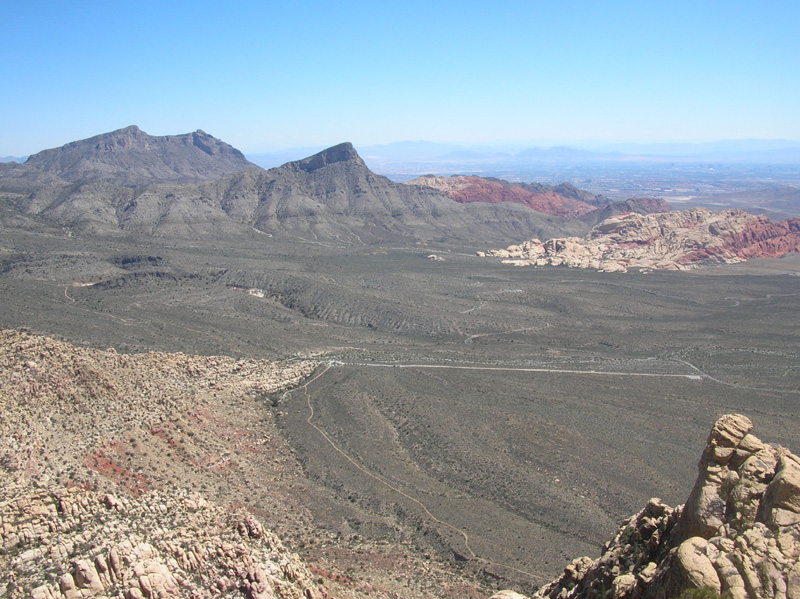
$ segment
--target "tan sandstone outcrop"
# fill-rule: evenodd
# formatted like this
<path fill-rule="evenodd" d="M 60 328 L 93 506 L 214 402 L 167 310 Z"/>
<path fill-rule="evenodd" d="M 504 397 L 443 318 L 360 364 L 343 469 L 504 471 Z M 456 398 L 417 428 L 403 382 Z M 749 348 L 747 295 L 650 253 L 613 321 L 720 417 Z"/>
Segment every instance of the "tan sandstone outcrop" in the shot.
<path fill-rule="evenodd" d="M 234 490 L 229 481 L 254 467 L 274 485 L 279 484 L 286 452 L 263 434 L 269 430 L 255 421 L 265 410 L 256 398 L 296 385 L 317 367 L 311 362 L 248 360 L 160 353 L 125 355 L 114 351 L 79 348 L 61 341 L 0 329 L 0 598 L 75 599 L 86 597 L 117 597 L 123 599 L 236 596 L 264 599 L 325 597 L 311 581 L 303 565 L 250 514 L 211 503 L 198 493 L 171 489 L 204 488 L 213 483 Z M 259 482 L 250 491 L 264 493 L 271 485 Z"/>
<path fill-rule="evenodd" d="M 309 599 L 327 597 L 327 591 L 315 584 L 305 566 L 252 516 L 240 511 L 230 511 L 183 492 L 151 493 L 136 499 L 96 493 L 76 488 L 57 487 L 47 491 L 22 491 L 22 495 L 0 505 L 0 540 L 3 558 L 0 563 L 0 597 L 32 599 L 75 599 L 91 597 L 118 597 L 126 599 L 166 599 L 172 597 L 208 598 L 222 596 L 256 599 Z"/>
<path fill-rule="evenodd" d="M 729 592 L 734 599 L 800 599 L 800 459 L 782 447 L 767 445 L 751 434 L 752 422 L 743 415 L 734 414 L 721 417 L 712 429 L 700 461 L 698 478 L 685 506 L 670 508 L 654 498 L 640 513 L 625 521 L 614 539 L 606 545 L 600 559 L 580 558 L 568 566 L 560 578 L 539 591 L 535 597 L 543 599 L 589 599 L 608 596 L 618 599 L 673 599 L 686 589 L 707 587 L 720 592 Z"/>
<path fill-rule="evenodd" d="M 765 216 L 754 216 L 740 210 L 725 210 L 715 214 L 708 209 L 696 208 L 691 210 L 644 215 L 630 212 L 610 217 L 597 225 L 583 237 L 560 238 L 543 241 L 535 239 L 503 249 L 482 252 L 483 255 L 502 258 L 504 263 L 522 266 L 563 265 L 578 268 L 588 268 L 606 272 L 625 271 L 630 268 L 668 270 L 686 270 L 705 264 L 734 263 L 755 257 L 776 257 L 800 250 L 800 219 L 789 219 L 773 225 Z"/>
<path fill-rule="evenodd" d="M 516 592 L 509 590 L 504 590 L 492 595 L 491 599 L 526 599 L 524 596 Z"/>

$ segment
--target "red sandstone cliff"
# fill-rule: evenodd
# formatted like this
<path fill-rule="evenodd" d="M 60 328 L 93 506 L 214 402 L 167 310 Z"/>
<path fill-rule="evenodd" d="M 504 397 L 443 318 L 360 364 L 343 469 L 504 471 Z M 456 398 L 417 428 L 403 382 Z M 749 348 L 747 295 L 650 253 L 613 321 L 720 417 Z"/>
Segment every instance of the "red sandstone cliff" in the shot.
<path fill-rule="evenodd" d="M 542 191 L 534 191 L 496 179 L 491 179 L 475 176 L 465 176 L 439 177 L 428 175 L 407 182 L 411 185 L 431 187 L 438 190 L 459 203 L 479 202 L 492 203 L 508 202 L 522 204 L 538 212 L 568 218 L 575 218 L 594 211 L 597 207 L 579 199 L 570 197 L 544 186 Z"/>

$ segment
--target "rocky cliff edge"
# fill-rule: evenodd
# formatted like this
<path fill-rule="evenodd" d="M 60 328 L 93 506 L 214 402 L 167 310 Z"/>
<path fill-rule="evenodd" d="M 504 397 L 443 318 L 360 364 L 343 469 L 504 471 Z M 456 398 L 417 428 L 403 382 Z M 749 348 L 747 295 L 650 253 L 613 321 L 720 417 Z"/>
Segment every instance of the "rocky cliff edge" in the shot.
<path fill-rule="evenodd" d="M 685 506 L 672 508 L 653 498 L 642 511 L 623 522 L 617 534 L 596 561 L 586 557 L 573 560 L 560 578 L 543 588 L 534 596 L 538 599 L 668 599 L 677 597 L 687 589 L 709 588 L 722 593 L 728 592 L 733 599 L 800 599 L 800 459 L 785 448 L 766 444 L 750 433 L 754 425 L 745 416 L 734 414 L 721 417 L 713 427 L 700 461 L 698 478 Z"/>
<path fill-rule="evenodd" d="M 117 597 L 127 599 L 178 597 L 204 598 L 227 596 L 244 596 L 253 599 L 325 598 L 327 593 L 313 582 L 312 576 L 296 555 L 289 552 L 277 537 L 244 511 L 230 511 L 184 492 L 153 493 L 143 498 L 105 495 L 75 487 L 57 487 L 37 492 L 23 491 L 21 495 L 0 505 L 0 544 L 3 556 L 0 571 L 0 596 L 40 599 L 76 599 L 88 597 Z"/>

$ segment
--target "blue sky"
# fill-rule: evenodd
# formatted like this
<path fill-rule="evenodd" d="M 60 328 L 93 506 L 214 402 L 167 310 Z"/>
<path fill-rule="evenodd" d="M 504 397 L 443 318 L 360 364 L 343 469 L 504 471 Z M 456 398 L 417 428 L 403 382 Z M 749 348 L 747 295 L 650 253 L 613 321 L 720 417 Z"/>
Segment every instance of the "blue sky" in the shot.
<path fill-rule="evenodd" d="M 380 2 L 167 2 L 2 0 L 0 27 L 0 155 L 24 155 L 133 124 L 153 135 L 177 134 L 202 129 L 247 152 L 352 141 L 358 146 L 408 140 L 486 143 L 535 140 L 706 141 L 725 139 L 800 139 L 800 1 L 715 0 L 610 2 L 592 1 L 405 1 L 391 6 Z"/>

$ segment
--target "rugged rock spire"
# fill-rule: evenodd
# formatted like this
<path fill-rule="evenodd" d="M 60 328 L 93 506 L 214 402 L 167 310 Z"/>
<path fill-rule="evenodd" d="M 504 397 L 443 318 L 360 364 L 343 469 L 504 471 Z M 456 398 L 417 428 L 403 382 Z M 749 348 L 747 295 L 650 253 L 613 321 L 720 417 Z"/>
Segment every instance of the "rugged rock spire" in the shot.
<path fill-rule="evenodd" d="M 335 163 L 352 162 L 356 165 L 366 168 L 365 164 L 358 154 L 353 145 L 349 142 L 345 142 L 324 150 L 307 158 L 288 164 L 306 172 L 311 172 Z"/>
<path fill-rule="evenodd" d="M 750 433 L 754 425 L 744 415 L 734 414 L 721 417 L 713 427 L 700 461 L 698 478 L 685 506 L 672 509 L 655 498 L 639 513 L 623 522 L 618 533 L 597 561 L 584 557 L 573 561 L 560 578 L 542 589 L 535 597 L 543 599 L 588 599 L 609 597 L 615 599 L 672 599 L 686 589 L 708 587 L 719 592 L 728 591 L 734 599 L 800 599 L 800 459 L 785 448 L 765 444 Z"/>

